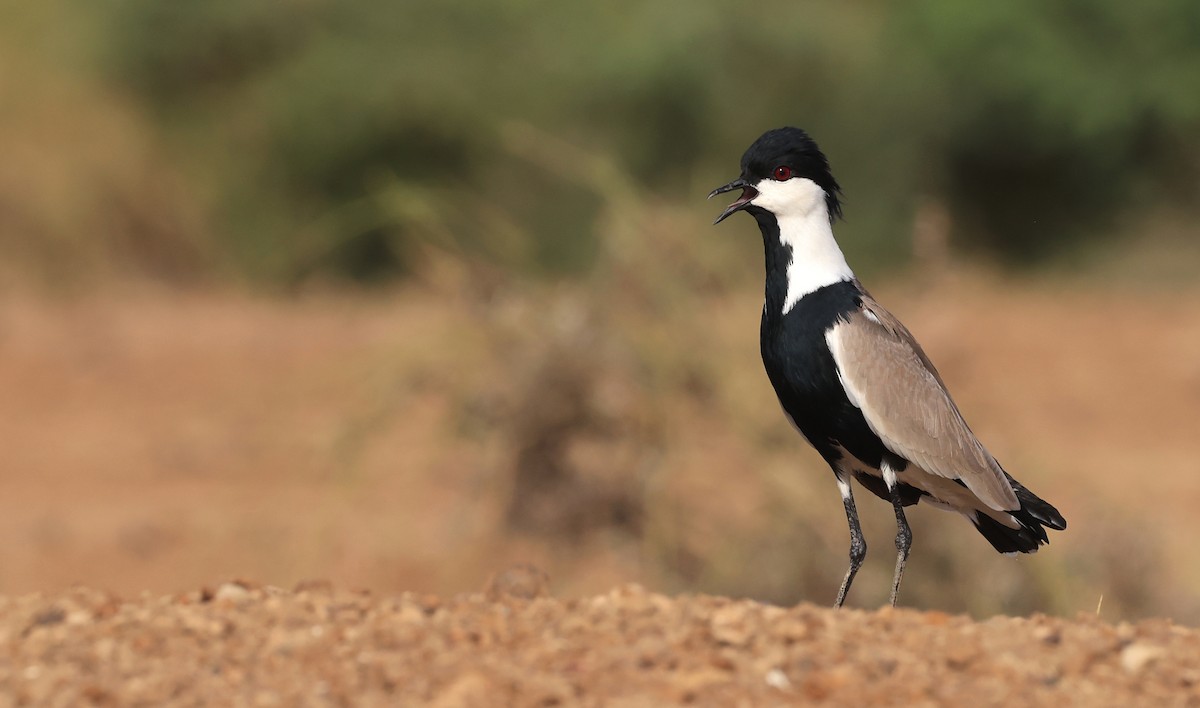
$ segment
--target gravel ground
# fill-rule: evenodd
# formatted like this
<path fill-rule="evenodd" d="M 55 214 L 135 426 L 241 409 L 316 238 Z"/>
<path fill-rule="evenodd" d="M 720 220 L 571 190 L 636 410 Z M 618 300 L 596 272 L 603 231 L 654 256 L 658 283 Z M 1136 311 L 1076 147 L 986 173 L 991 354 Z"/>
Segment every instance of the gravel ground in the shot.
<path fill-rule="evenodd" d="M 629 585 L 598 596 L 564 600 L 546 596 L 544 576 L 519 568 L 492 579 L 484 592 L 450 598 L 409 594 L 385 597 L 336 590 L 326 583 L 308 583 L 291 591 L 240 581 L 174 596 L 124 599 L 93 589 L 0 598 L 0 705 L 429 705 L 434 706 L 729 705 L 1200 705 L 1200 633 L 1162 620 L 1113 625 L 1085 616 L 1070 620 L 1040 616 L 979 621 L 940 613 L 885 609 L 870 612 L 803 605 L 785 608 L 709 596 L 666 597 Z"/>

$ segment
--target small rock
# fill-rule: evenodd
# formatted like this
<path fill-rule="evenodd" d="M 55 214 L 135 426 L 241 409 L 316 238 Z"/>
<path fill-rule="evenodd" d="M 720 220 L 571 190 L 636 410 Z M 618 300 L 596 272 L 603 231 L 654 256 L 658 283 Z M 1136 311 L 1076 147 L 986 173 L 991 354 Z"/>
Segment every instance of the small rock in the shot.
<path fill-rule="evenodd" d="M 786 674 L 778 668 L 774 668 L 767 672 L 765 679 L 766 684 L 771 687 L 780 690 L 790 690 L 792 685 Z"/>
<path fill-rule="evenodd" d="M 435 708 L 454 708 L 470 706 L 483 706 L 492 703 L 496 697 L 496 691 L 491 680 L 484 674 L 477 672 L 470 672 L 459 676 L 449 685 L 435 695 L 429 705 Z"/>
<path fill-rule="evenodd" d="M 491 576 L 485 586 L 484 593 L 487 598 L 494 602 L 507 598 L 530 600 L 549 596 L 549 575 L 532 564 L 518 564 Z"/>
<path fill-rule="evenodd" d="M 720 608 L 714 612 L 710 621 L 710 629 L 714 638 L 719 642 L 735 646 L 744 646 L 748 644 L 753 634 L 753 630 L 749 625 L 746 609 L 734 603 Z"/>
<path fill-rule="evenodd" d="M 1051 645 L 1058 645 L 1061 641 L 1061 634 L 1059 630 L 1053 627 L 1047 626 L 1040 626 L 1035 629 L 1033 633 L 1034 638 L 1044 643 Z"/>
<path fill-rule="evenodd" d="M 250 593 L 247 587 L 237 582 L 227 582 L 218 587 L 212 598 L 218 601 L 226 600 L 231 601 L 239 601 L 247 599 Z"/>
<path fill-rule="evenodd" d="M 1121 622 L 1116 627 L 1116 635 L 1117 639 L 1123 642 L 1131 642 L 1136 636 L 1136 628 L 1127 622 Z"/>
<path fill-rule="evenodd" d="M 57 606 L 52 606 L 34 615 L 33 625 L 42 626 L 54 625 L 64 621 L 68 614 L 61 608 Z"/>
<path fill-rule="evenodd" d="M 1122 667 L 1130 673 L 1136 673 L 1163 655 L 1165 651 L 1162 647 L 1144 642 L 1136 642 L 1126 647 L 1121 653 L 1120 659 Z"/>

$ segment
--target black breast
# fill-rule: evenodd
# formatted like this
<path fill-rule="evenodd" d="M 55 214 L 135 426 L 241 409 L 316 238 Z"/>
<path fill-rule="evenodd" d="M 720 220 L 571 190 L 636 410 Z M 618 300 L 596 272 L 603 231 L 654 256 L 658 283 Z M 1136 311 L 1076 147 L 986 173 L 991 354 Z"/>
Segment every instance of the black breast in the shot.
<path fill-rule="evenodd" d="M 838 378 L 836 367 L 825 338 L 827 331 L 861 306 L 861 293 L 855 282 L 843 281 L 817 290 L 804 296 L 785 314 L 781 313 L 780 298 L 769 297 L 763 312 L 760 334 L 761 353 L 768 376 L 784 409 L 798 428 L 825 459 L 832 464 L 841 456 L 835 447 L 840 446 L 864 462 L 878 468 L 885 449 L 878 437 L 871 432 L 858 408 L 851 404 Z"/>

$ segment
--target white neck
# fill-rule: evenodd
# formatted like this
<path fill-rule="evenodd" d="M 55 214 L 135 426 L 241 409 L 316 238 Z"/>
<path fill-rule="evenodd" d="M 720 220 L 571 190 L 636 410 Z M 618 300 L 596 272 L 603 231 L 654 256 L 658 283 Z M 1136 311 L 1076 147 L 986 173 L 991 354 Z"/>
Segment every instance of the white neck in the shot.
<path fill-rule="evenodd" d="M 824 190 L 809 178 L 793 178 L 780 183 L 767 178 L 754 185 L 759 194 L 750 202 L 771 212 L 776 217 L 781 244 L 790 249 L 791 259 L 786 270 L 787 290 L 782 312 L 786 314 L 802 297 L 822 287 L 855 278 L 834 238 Z"/>
<path fill-rule="evenodd" d="M 822 287 L 853 279 L 854 275 L 847 263 L 834 237 L 825 205 L 823 203 L 806 214 L 777 216 L 781 243 L 791 249 L 791 260 L 787 267 L 787 291 L 783 309 L 784 315 L 804 296 Z"/>

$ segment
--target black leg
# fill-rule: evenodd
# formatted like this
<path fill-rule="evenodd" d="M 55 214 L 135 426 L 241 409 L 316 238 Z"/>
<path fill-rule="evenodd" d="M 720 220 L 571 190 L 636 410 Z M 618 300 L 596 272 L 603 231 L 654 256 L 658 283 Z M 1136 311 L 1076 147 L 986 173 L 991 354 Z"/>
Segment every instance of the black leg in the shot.
<path fill-rule="evenodd" d="M 904 513 L 894 474 L 889 474 L 885 468 L 884 478 L 888 487 L 890 499 L 895 512 L 897 524 L 897 533 L 895 541 L 897 552 L 897 557 L 890 599 L 891 605 L 896 606 L 899 589 L 903 573 L 912 542 L 912 534 Z"/>
<path fill-rule="evenodd" d="M 835 602 L 835 608 L 840 608 L 843 604 L 850 587 L 855 576 L 866 556 L 867 548 L 858 517 L 850 485 L 849 479 L 845 480 L 838 477 L 838 484 L 843 500 L 849 526 L 851 539 L 849 555 L 850 559 L 850 564 L 842 583 Z"/>

